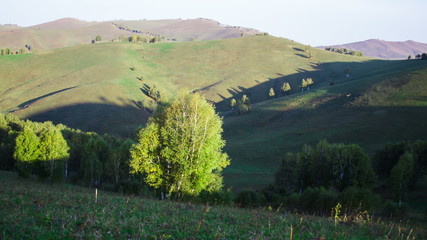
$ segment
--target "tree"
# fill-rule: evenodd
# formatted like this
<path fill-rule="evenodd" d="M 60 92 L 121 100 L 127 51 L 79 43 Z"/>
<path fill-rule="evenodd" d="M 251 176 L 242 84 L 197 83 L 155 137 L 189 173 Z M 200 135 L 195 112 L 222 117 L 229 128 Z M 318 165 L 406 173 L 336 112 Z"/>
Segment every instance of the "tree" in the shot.
<path fill-rule="evenodd" d="M 231 109 L 232 109 L 236 106 L 237 102 L 234 98 L 232 100 L 231 98 L 230 105 Z"/>
<path fill-rule="evenodd" d="M 247 95 L 243 95 L 241 99 L 237 101 L 237 110 L 239 114 L 243 114 L 248 113 L 251 111 L 251 105 L 249 97 Z"/>
<path fill-rule="evenodd" d="M 427 53 L 423 53 L 421 56 L 421 60 L 427 60 Z"/>
<path fill-rule="evenodd" d="M 84 153 L 83 162 L 82 166 L 81 166 L 85 183 L 91 186 L 98 185 L 100 184 L 101 176 L 103 173 L 103 161 L 105 157 L 104 155 L 109 152 L 107 145 L 103 138 L 97 135 L 92 135 L 85 145 L 84 148 Z"/>
<path fill-rule="evenodd" d="M 286 92 L 288 92 L 292 89 L 291 88 L 288 82 L 284 82 L 286 83 L 283 83 L 281 90 L 282 90 L 284 95 L 286 95 Z"/>
<path fill-rule="evenodd" d="M 275 93 L 273 88 L 270 88 L 269 92 L 268 96 L 269 94 L 269 98 L 270 96 L 271 98 L 275 96 Z"/>
<path fill-rule="evenodd" d="M 407 59 L 410 60 L 412 59 L 412 56 L 410 55 L 409 54 Z"/>
<path fill-rule="evenodd" d="M 132 173 L 143 173 L 146 181 L 149 185 L 169 194 L 176 193 L 176 194 L 197 195 L 203 190 L 214 191 L 222 188 L 222 181 L 221 170 L 230 163 L 227 155 L 221 151 L 226 142 L 221 138 L 222 128 L 222 120 L 215 112 L 214 107 L 210 104 L 199 94 L 182 94 L 167 107 L 159 108 L 155 115 L 150 119 L 147 127 L 140 130 L 138 134 L 138 143 L 131 148 L 131 160 L 130 165 Z"/>
<path fill-rule="evenodd" d="M 102 40 L 101 36 L 99 35 L 98 34 L 95 38 L 95 41 L 98 42 Z"/>
<path fill-rule="evenodd" d="M 306 82 L 307 90 L 309 90 L 309 87 L 315 83 L 313 82 L 312 78 L 307 78 Z"/>
<path fill-rule="evenodd" d="M 405 152 L 399 159 L 399 160 L 396 164 L 392 169 L 390 173 L 390 180 L 396 200 L 398 200 L 400 207 L 406 194 L 410 180 L 413 174 L 414 164 L 414 156 L 409 152 Z"/>
<path fill-rule="evenodd" d="M 307 87 L 307 83 L 305 79 L 302 79 L 301 84 L 301 91 L 304 91 L 304 88 Z"/>
<path fill-rule="evenodd" d="M 38 172 L 39 177 L 43 178 L 46 177 L 50 177 L 52 181 L 60 181 L 63 179 L 65 170 L 65 161 L 67 161 L 69 157 L 69 147 L 60 130 L 51 124 L 47 124 L 46 129 L 41 132 L 40 137 L 40 154 L 39 158 L 41 166 Z"/>
<path fill-rule="evenodd" d="M 281 164 L 278 170 L 275 175 L 274 186 L 276 191 L 282 194 L 288 195 L 298 190 L 298 185 L 299 175 L 298 171 L 299 161 L 298 154 L 287 153 L 283 159 L 282 158 Z"/>
<path fill-rule="evenodd" d="M 19 133 L 16 139 L 15 150 L 13 156 L 16 161 L 16 165 L 18 174 L 23 177 L 28 177 L 31 173 L 35 162 L 38 158 L 40 154 L 39 147 L 39 139 L 36 135 L 33 130 L 28 127 L 24 127 L 23 131 Z"/>

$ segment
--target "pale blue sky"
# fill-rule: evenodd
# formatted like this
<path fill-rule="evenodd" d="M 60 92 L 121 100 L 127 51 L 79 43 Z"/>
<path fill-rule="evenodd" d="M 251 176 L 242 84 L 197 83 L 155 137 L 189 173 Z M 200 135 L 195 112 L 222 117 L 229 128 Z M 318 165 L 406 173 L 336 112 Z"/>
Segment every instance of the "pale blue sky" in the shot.
<path fill-rule="evenodd" d="M 188 19 L 201 17 L 213 19 L 225 24 L 255 28 L 273 35 L 283 37 L 314 46 L 346 43 L 375 38 L 391 41 L 413 40 L 427 43 L 427 31 L 425 12 L 427 8 L 427 0 L 215 0 L 209 1 L 197 0 L 66 0 L 2 0 L 2 8 L 0 16 L 0 24 L 14 23 L 23 26 L 29 26 L 66 17 L 71 17 L 89 21 L 100 21 L 122 19 L 130 20 L 147 19 L 151 20 L 160 19 L 173 19 L 177 18 Z"/>

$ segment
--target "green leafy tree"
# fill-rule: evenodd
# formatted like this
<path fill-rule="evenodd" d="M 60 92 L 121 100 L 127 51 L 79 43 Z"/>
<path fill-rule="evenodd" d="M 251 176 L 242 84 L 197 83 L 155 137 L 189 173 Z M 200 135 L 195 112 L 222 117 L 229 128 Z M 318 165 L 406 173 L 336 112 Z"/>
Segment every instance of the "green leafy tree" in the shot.
<path fill-rule="evenodd" d="M 61 181 L 64 177 L 65 167 L 65 163 L 69 157 L 69 147 L 60 130 L 54 126 L 49 124 L 46 130 L 42 131 L 40 135 L 40 154 L 39 159 L 42 166 L 41 167 L 38 172 L 39 177 L 50 177 L 52 181 Z"/>
<path fill-rule="evenodd" d="M 270 96 L 271 98 L 275 96 L 275 93 L 273 88 L 270 88 L 269 92 L 268 96 L 269 94 L 269 98 Z"/>
<path fill-rule="evenodd" d="M 90 186 L 99 185 L 100 183 L 101 177 L 103 173 L 104 165 L 105 153 L 109 152 L 107 145 L 103 138 L 97 135 L 92 135 L 86 144 L 84 148 L 84 155 L 82 167 L 83 176 L 85 183 Z"/>
<path fill-rule="evenodd" d="M 275 177 L 274 184 L 276 191 L 282 194 L 288 195 L 298 190 L 298 186 L 299 172 L 298 168 L 299 164 L 299 158 L 298 154 L 287 153 L 283 159 L 282 158 L 281 164 L 278 171 L 276 172 Z"/>
<path fill-rule="evenodd" d="M 108 138 L 110 138 L 109 145 L 108 157 L 104 169 L 105 175 L 111 178 L 116 186 L 118 186 L 123 178 L 126 178 L 130 170 L 129 169 L 130 149 L 133 143 L 131 140 L 123 141 L 114 138 L 109 136 Z"/>
<path fill-rule="evenodd" d="M 291 90 L 291 87 L 289 83 L 288 82 L 284 82 L 281 88 L 281 91 L 282 89 L 284 95 Z"/>
<path fill-rule="evenodd" d="M 28 177 L 31 173 L 35 163 L 40 155 L 39 147 L 40 141 L 36 134 L 35 134 L 33 130 L 28 127 L 24 127 L 23 131 L 19 133 L 16 139 L 15 150 L 13 156 L 16 161 L 16 166 L 18 174 L 23 177 Z"/>
<path fill-rule="evenodd" d="M 405 197 L 411 177 L 412 177 L 414 168 L 414 156 L 409 152 L 405 152 L 399 159 L 395 166 L 392 169 L 390 173 L 390 180 L 393 190 L 394 195 L 396 199 L 401 207 L 402 201 Z"/>
<path fill-rule="evenodd" d="M 95 38 L 96 43 L 97 42 L 102 41 L 102 37 L 99 35 L 98 34 Z"/>
<path fill-rule="evenodd" d="M 146 128 L 141 129 L 138 135 L 138 143 L 131 148 L 131 160 L 130 164 L 132 173 L 143 173 L 148 184 L 169 194 L 173 193 L 191 195 L 197 195 L 203 190 L 214 191 L 222 188 L 222 181 L 221 170 L 230 163 L 227 155 L 221 151 L 226 142 L 221 138 L 222 128 L 222 120 L 215 112 L 214 107 L 203 99 L 198 93 L 181 95 L 168 106 L 158 110 L 150 120 Z"/>

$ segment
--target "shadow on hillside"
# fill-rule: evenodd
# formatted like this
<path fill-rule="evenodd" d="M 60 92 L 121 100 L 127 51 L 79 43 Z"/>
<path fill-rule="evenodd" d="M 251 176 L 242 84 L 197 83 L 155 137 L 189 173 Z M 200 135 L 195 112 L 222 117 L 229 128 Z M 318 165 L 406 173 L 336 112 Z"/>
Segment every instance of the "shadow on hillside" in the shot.
<path fill-rule="evenodd" d="M 64 88 L 64 89 L 52 92 L 39 97 L 35 98 L 32 99 L 22 103 L 19 106 L 18 104 L 18 108 L 26 108 L 30 106 L 34 103 L 42 99 L 56 94 L 70 90 L 79 87 L 77 86 L 73 86 L 75 87 Z"/>
<path fill-rule="evenodd" d="M 283 109 L 268 108 L 256 109 L 250 114 L 225 118 L 223 136 L 227 143 L 224 150 L 232 158 L 231 165 L 224 170 L 224 174 L 226 186 L 233 186 L 233 190 L 246 187 L 261 188 L 273 182 L 274 174 L 277 170 L 283 157 L 288 152 L 299 152 L 305 144 L 314 145 L 319 141 L 325 139 L 331 143 L 358 144 L 371 156 L 386 144 L 402 141 L 413 140 L 427 140 L 427 132 L 426 123 L 419 119 L 427 119 L 427 107 L 395 106 L 348 106 L 354 97 L 338 96 L 319 103 L 315 108 L 307 109 L 298 107 Z M 312 101 L 320 101 L 319 98 Z M 306 106 L 311 104 L 307 101 Z"/>
<path fill-rule="evenodd" d="M 283 83 L 288 82 L 291 87 L 291 91 L 286 94 L 289 95 L 300 94 L 302 90 L 300 86 L 302 79 L 313 78 L 314 84 L 309 88 L 312 90 L 321 88 L 325 88 L 329 91 L 335 91 L 346 83 L 350 83 L 365 78 L 371 78 L 378 75 L 382 79 L 401 73 L 405 73 L 409 70 L 413 70 L 427 65 L 421 61 L 417 61 L 397 60 L 393 61 L 381 60 L 371 60 L 363 62 L 335 62 L 329 63 L 311 62 L 311 68 L 314 70 L 309 70 L 301 68 L 296 69 L 297 73 L 289 75 L 278 73 L 276 78 L 270 78 L 266 81 L 260 81 L 256 78 L 257 85 L 251 88 L 245 88 L 241 86 L 232 87 L 226 90 L 233 96 L 228 98 L 218 94 L 222 100 L 215 105 L 219 111 L 226 111 L 230 109 L 229 105 L 232 98 L 239 99 L 245 94 L 250 98 L 252 104 L 264 101 L 271 99 L 268 92 L 272 87 L 276 95 L 272 98 L 283 97 L 284 95 L 281 89 Z M 355 87 L 352 91 L 353 96 L 359 93 L 354 91 L 362 91 L 367 88 L 364 85 L 363 89 Z M 374 84 L 376 81 L 364 81 L 364 84 Z M 342 92 L 346 94 L 349 92 Z"/>
<path fill-rule="evenodd" d="M 84 104 L 77 104 L 58 108 L 44 112 L 39 113 L 29 116 L 29 120 L 41 122 L 46 121 L 51 121 L 56 124 L 64 124 L 71 128 L 80 129 L 84 131 L 92 131 L 102 134 L 106 133 L 121 137 L 134 138 L 137 129 L 144 124 L 145 124 L 150 114 L 146 110 L 135 107 L 131 105 L 121 106 L 110 103 L 86 103 Z"/>

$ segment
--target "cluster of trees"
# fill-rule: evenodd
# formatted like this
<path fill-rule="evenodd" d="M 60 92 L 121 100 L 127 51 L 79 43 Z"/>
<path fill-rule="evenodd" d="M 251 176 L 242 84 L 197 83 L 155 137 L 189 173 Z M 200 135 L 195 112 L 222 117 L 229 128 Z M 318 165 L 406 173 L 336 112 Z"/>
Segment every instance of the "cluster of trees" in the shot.
<path fill-rule="evenodd" d="M 156 36 L 152 37 L 153 36 L 137 35 L 133 35 L 128 37 L 124 36 L 120 36 L 118 39 L 119 41 L 124 42 L 130 42 L 135 43 L 139 42 L 148 43 L 152 43 L 161 42 L 161 38 L 162 39 L 160 36 Z"/>
<path fill-rule="evenodd" d="M 310 86 L 314 84 L 314 80 L 313 82 L 312 78 L 308 78 L 306 79 L 302 79 L 301 84 L 301 91 L 304 91 L 304 88 L 308 89 L 306 90 L 308 91 L 310 87 Z"/>
<path fill-rule="evenodd" d="M 101 136 L 95 133 L 87 132 L 71 129 L 63 125 L 55 125 L 50 122 L 39 123 L 28 121 L 22 121 L 11 115 L 0 115 L 0 170 L 16 170 L 20 176 L 27 177 L 32 174 L 54 182 L 66 180 L 88 186 L 110 186 L 112 190 L 122 188 L 124 192 L 137 193 L 143 189 L 152 188 L 157 189 L 159 193 L 180 197 L 185 196 L 196 196 L 205 191 L 204 196 L 211 196 L 207 193 L 222 190 L 222 179 L 221 170 L 230 163 L 228 156 L 222 152 L 225 142 L 222 138 L 222 119 L 216 114 L 213 106 L 200 95 L 196 94 L 182 94 L 172 102 L 160 105 L 146 127 L 139 131 L 137 144 L 130 140 L 121 140 L 108 135 Z"/>
<path fill-rule="evenodd" d="M 326 47 L 325 50 L 328 51 L 334 52 L 347 55 L 358 56 L 363 56 L 363 52 L 349 49 L 345 48 L 340 48 Z"/>
<path fill-rule="evenodd" d="M 330 213 L 330 209 L 338 203 L 342 204 L 345 209 L 349 211 L 356 208 L 360 210 L 368 210 L 378 208 L 381 203 L 381 197 L 373 192 L 374 187 L 389 189 L 393 194 L 393 200 L 399 208 L 405 200 L 409 190 L 414 189 L 426 173 L 427 169 L 427 141 L 401 142 L 387 145 L 376 153 L 372 161 L 359 145 L 331 144 L 324 140 L 319 142 L 314 146 L 304 146 L 299 153 L 287 153 L 283 158 L 276 174 L 274 183 L 265 189 L 258 197 L 262 201 L 284 204 L 289 210 L 293 210 L 324 214 Z"/>
<path fill-rule="evenodd" d="M 0 49 L 0 55 L 14 55 L 23 54 L 25 53 L 25 49 L 22 48 L 18 50 L 12 50 L 8 48 L 2 48 L 4 49 Z"/>
<path fill-rule="evenodd" d="M 56 125 L 50 122 L 39 123 L 28 121 L 22 121 L 11 115 L 6 115 L 0 114 L 0 168 L 3 170 L 16 170 L 20 176 L 27 177 L 31 174 L 36 174 L 39 178 L 55 182 L 66 180 L 88 186 L 92 186 L 104 184 L 112 184 L 116 189 L 134 179 L 129 173 L 129 150 L 133 142 L 129 140 L 120 140 L 108 135 L 101 136 L 95 133 L 81 131 L 72 129 L 60 124 Z"/>
<path fill-rule="evenodd" d="M 251 110 L 251 103 L 249 97 L 245 94 L 240 98 L 242 99 L 235 100 L 233 97 L 230 102 L 230 106 L 232 110 L 237 112 L 238 115 L 249 113 Z"/>
<path fill-rule="evenodd" d="M 427 53 L 421 53 L 423 54 L 419 54 L 415 55 L 415 58 L 418 59 L 423 60 L 427 60 Z M 411 59 L 409 57 L 411 56 L 409 56 L 408 59 Z"/>
<path fill-rule="evenodd" d="M 427 141 L 422 141 L 407 142 L 400 142 L 386 145 L 383 149 L 377 152 L 374 157 L 374 168 L 377 174 L 379 182 L 382 187 L 391 188 L 394 196 L 394 200 L 401 204 L 406 199 L 408 191 L 415 189 L 417 185 L 427 171 Z"/>

